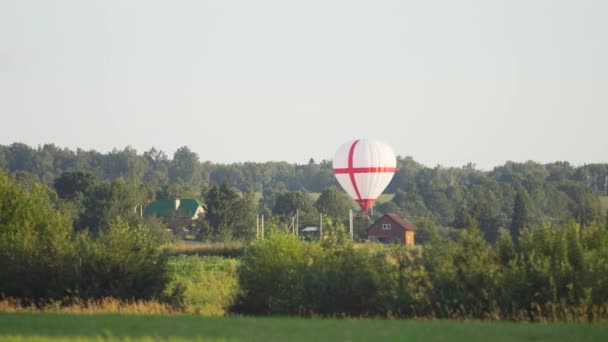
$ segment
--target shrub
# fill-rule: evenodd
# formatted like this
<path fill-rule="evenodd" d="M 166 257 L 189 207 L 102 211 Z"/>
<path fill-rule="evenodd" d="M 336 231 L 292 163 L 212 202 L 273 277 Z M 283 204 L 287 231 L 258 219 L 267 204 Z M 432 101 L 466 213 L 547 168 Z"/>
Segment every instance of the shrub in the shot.
<path fill-rule="evenodd" d="M 293 236 L 279 232 L 275 232 L 267 240 L 259 240 L 252 244 L 243 258 L 239 272 L 239 281 L 243 294 L 237 306 L 237 310 L 248 313 L 259 314 L 286 314 L 298 312 L 302 291 L 302 271 L 304 267 L 305 256 L 303 243 Z"/>
<path fill-rule="evenodd" d="M 239 279 L 243 292 L 234 308 L 238 312 L 272 314 L 292 314 L 365 317 L 370 316 L 484 319 L 547 320 L 581 320 L 581 314 L 591 320 L 608 318 L 608 232 L 598 224 L 588 224 L 582 231 L 578 223 L 562 223 L 552 226 L 544 226 L 523 231 L 518 241 L 513 242 L 508 234 L 503 232 L 494 245 L 485 241 L 479 229 L 473 227 L 463 230 L 457 241 L 431 239 L 426 245 L 410 248 L 399 245 L 353 244 L 337 232 L 322 242 L 301 242 L 292 236 L 276 233 L 269 239 L 257 242 L 246 252 L 239 271 Z"/>
<path fill-rule="evenodd" d="M 162 254 L 157 239 L 152 236 L 147 228 L 141 225 L 132 227 L 122 220 L 118 218 L 105 229 L 100 232 L 98 237 L 94 240 L 87 232 L 79 234 L 76 240 L 76 246 L 78 259 L 77 268 L 77 282 L 76 289 L 78 294 L 86 298 L 98 298 L 111 296 L 117 298 L 128 299 L 132 298 L 143 299 L 158 297 L 161 293 L 168 281 L 168 271 L 166 257 Z"/>
<path fill-rule="evenodd" d="M 71 263 L 74 257 L 74 249 L 71 240 L 71 229 L 69 218 L 54 210 L 48 197 L 48 190 L 38 184 L 34 184 L 29 191 L 25 191 L 0 171 L 0 292 L 8 296 L 38 300 L 44 298 L 59 298 L 65 295 L 66 285 L 73 279 Z"/>

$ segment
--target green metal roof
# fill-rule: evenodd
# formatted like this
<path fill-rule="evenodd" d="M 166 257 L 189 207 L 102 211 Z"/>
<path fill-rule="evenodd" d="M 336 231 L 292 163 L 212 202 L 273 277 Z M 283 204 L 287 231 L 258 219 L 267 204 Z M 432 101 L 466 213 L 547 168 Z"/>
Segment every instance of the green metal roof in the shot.
<path fill-rule="evenodd" d="M 203 202 L 196 199 L 179 199 L 180 202 L 177 211 L 175 209 L 175 199 L 160 199 L 162 200 L 157 200 L 151 203 L 147 206 L 144 211 L 144 217 L 153 217 L 151 216 L 166 217 L 176 216 L 179 217 L 191 217 L 195 215 L 197 210 L 199 206 L 203 206 Z"/>

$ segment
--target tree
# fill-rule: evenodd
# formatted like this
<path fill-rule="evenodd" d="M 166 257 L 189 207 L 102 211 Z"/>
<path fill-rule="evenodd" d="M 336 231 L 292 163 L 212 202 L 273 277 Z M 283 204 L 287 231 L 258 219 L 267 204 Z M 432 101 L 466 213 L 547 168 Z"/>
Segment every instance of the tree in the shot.
<path fill-rule="evenodd" d="M 239 199 L 235 202 L 232 209 L 232 213 L 234 217 L 234 226 L 233 231 L 235 239 L 247 240 L 251 240 L 255 238 L 256 215 L 258 211 L 258 201 L 256 193 L 252 191 L 246 191 L 241 194 Z"/>
<path fill-rule="evenodd" d="M 477 224 L 475 221 L 475 219 L 467 208 L 463 206 L 456 210 L 456 213 L 454 221 L 452 224 L 453 227 L 459 229 L 470 227 Z"/>
<path fill-rule="evenodd" d="M 7 153 L 8 148 L 0 144 L 0 170 L 2 169 L 6 169 L 8 168 Z"/>
<path fill-rule="evenodd" d="M 39 178 L 34 174 L 28 171 L 22 170 L 18 170 L 11 175 L 11 178 L 24 190 L 28 192 L 33 190 L 35 187 L 40 186 L 39 182 L 40 182 Z"/>
<path fill-rule="evenodd" d="M 424 169 L 424 166 L 417 162 L 412 159 L 414 158 L 407 156 L 409 157 L 397 157 L 397 163 L 398 167 L 396 172 L 393 178 L 390 183 L 387 187 L 387 192 L 394 192 L 400 189 L 406 191 L 414 190 L 416 183 L 415 179 L 417 175 L 420 171 Z"/>
<path fill-rule="evenodd" d="M 86 194 L 94 189 L 99 182 L 98 178 L 92 173 L 84 171 L 69 171 L 61 174 L 54 182 L 54 188 L 60 198 L 66 200 L 73 200 L 80 195 Z"/>
<path fill-rule="evenodd" d="M 61 298 L 65 295 L 66 285 L 71 279 L 73 248 L 71 241 L 71 235 L 72 231 L 68 217 L 55 210 L 48 197 L 48 190 L 36 183 L 30 190 L 24 191 L 21 187 L 2 172 L 0 173 L 0 292 L 7 296 L 12 296 L 37 300 L 44 298 Z"/>
<path fill-rule="evenodd" d="M 14 143 L 9 146 L 7 155 L 8 167 L 9 171 L 13 172 L 18 170 L 33 171 L 35 154 L 35 150 L 25 144 L 21 143 Z"/>
<path fill-rule="evenodd" d="M 300 191 L 293 192 L 288 192 L 278 195 L 273 210 L 274 213 L 280 215 L 284 220 L 295 216 L 297 211 L 299 212 L 299 220 L 301 224 L 311 224 L 318 221 L 317 212 L 313 203 L 312 199 L 308 193 Z"/>
<path fill-rule="evenodd" d="M 315 206 L 317 210 L 325 215 L 330 217 L 335 220 L 343 220 L 348 215 L 348 211 L 352 208 L 352 201 L 349 196 L 335 187 L 329 187 L 323 191 L 315 203 Z"/>
<path fill-rule="evenodd" d="M 529 223 L 530 218 L 529 215 L 529 211 L 524 199 L 524 197 L 521 192 L 518 192 L 515 198 L 513 215 L 511 225 L 511 236 L 514 242 L 519 239 L 520 233 Z"/>
<path fill-rule="evenodd" d="M 123 179 L 118 179 L 110 183 L 105 182 L 98 185 L 87 193 L 83 201 L 84 210 L 74 225 L 77 230 L 88 228 L 96 233 L 108 227 L 111 222 L 120 217 L 128 224 L 135 225 L 141 223 L 142 219 L 136 208 L 148 202 L 150 196 L 154 196 L 148 188 L 140 184 L 132 182 L 128 182 Z"/>
<path fill-rule="evenodd" d="M 415 236 L 415 244 L 423 244 L 432 243 L 438 241 L 440 238 L 439 232 L 435 223 L 431 219 L 427 218 L 421 218 L 416 221 L 416 228 L 417 228 Z"/>
<path fill-rule="evenodd" d="M 143 157 L 146 164 L 146 168 L 143 180 L 147 183 L 155 186 L 164 185 L 168 184 L 169 180 L 169 161 L 167 155 L 162 151 L 156 150 L 155 148 L 151 148 L 148 152 L 144 152 Z"/>
<path fill-rule="evenodd" d="M 178 183 L 190 185 L 198 188 L 201 184 L 201 174 L 199 158 L 197 154 L 193 152 L 187 147 L 183 146 L 178 149 L 174 154 L 173 160 L 171 161 L 169 171 L 169 178 L 172 183 Z"/>
<path fill-rule="evenodd" d="M 571 214 L 579 223 L 583 227 L 584 227 L 594 221 L 598 220 L 601 216 L 601 204 L 598 195 L 590 189 L 585 187 L 580 184 L 571 182 L 568 182 L 561 185 L 560 189 L 568 195 L 570 199 L 569 203 L 569 207 Z"/>
<path fill-rule="evenodd" d="M 426 206 L 423 199 L 417 192 L 411 191 L 406 192 L 401 190 L 397 190 L 392 200 L 392 201 L 400 210 L 401 215 L 411 217 L 430 217 L 433 215 Z"/>
<path fill-rule="evenodd" d="M 227 182 L 223 182 L 220 186 L 211 186 L 205 195 L 207 211 L 204 217 L 199 220 L 200 228 L 198 234 L 199 240 L 214 241 L 226 241 L 234 239 L 250 241 L 256 237 L 256 216 L 258 212 L 258 201 L 256 193 L 250 191 L 246 191 L 239 195 Z"/>
<path fill-rule="evenodd" d="M 120 150 L 114 149 L 103 158 L 103 163 L 102 165 L 104 172 L 105 179 L 112 180 L 119 178 L 127 179 L 133 181 L 141 181 L 145 172 L 145 162 L 142 157 L 138 155 L 136 150 L 129 146 L 128 146 L 121 151 Z"/>
<path fill-rule="evenodd" d="M 189 185 L 181 184 L 172 184 L 168 185 L 164 185 L 157 189 L 155 197 L 159 199 L 167 199 L 190 198 L 195 198 L 199 197 L 201 193 L 200 189 L 196 189 Z"/>
<path fill-rule="evenodd" d="M 364 213 L 359 213 L 361 214 L 353 216 L 353 223 L 354 237 L 355 241 L 360 240 L 367 240 L 368 236 L 368 231 L 369 227 L 374 223 L 370 216 Z"/>

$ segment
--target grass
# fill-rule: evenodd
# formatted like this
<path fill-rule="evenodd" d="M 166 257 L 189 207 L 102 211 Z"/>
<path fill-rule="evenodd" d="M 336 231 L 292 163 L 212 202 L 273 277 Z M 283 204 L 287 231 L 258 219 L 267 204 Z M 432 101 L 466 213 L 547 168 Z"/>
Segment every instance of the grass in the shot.
<path fill-rule="evenodd" d="M 65 313 L 72 314 L 94 314 L 105 313 L 128 314 L 178 314 L 180 310 L 166 303 L 162 303 L 155 300 L 123 300 L 109 297 L 98 299 L 92 299 L 70 298 L 67 297 L 63 300 L 51 301 L 42 306 L 28 305 L 24 305 L 20 300 L 13 298 L 0 298 L 0 313 L 35 312 Z"/>
<path fill-rule="evenodd" d="M 392 200 L 394 196 L 394 194 L 383 193 L 377 198 L 376 202 L 379 203 L 383 203 L 388 202 Z"/>
<path fill-rule="evenodd" d="M 234 301 L 239 289 L 237 272 L 238 260 L 212 256 L 202 257 L 182 255 L 178 257 L 173 257 L 168 261 L 171 272 L 171 281 L 164 292 L 169 295 L 176 292 L 180 293 L 178 307 L 185 313 L 209 316 L 222 316 L 226 314 L 229 307 Z"/>
<path fill-rule="evenodd" d="M 379 204 L 391 201 L 394 196 L 394 194 L 390 193 L 384 193 L 380 195 L 379 195 L 377 199 L 376 200 L 376 204 Z M 321 193 L 311 192 L 309 194 L 312 200 L 315 201 L 319 198 L 320 194 Z M 353 202 L 353 208 L 358 208 L 358 206 Z M 608 196 L 607 199 L 608 201 Z"/>
<path fill-rule="evenodd" d="M 563 323 L 540 324 L 497 322 L 382 320 L 267 318 L 234 317 L 228 318 L 215 318 L 183 315 L 171 316 L 154 315 L 128 316 L 114 314 L 92 315 L 51 314 L 46 313 L 0 313 L 0 341 L 28 340 L 53 341 L 59 340 L 74 341 L 106 340 L 115 341 L 166 340 L 245 341 L 371 341 L 375 340 L 390 341 L 486 341 L 490 339 L 494 342 L 507 341 L 602 341 L 608 334 L 608 324 L 585 324 Z"/>

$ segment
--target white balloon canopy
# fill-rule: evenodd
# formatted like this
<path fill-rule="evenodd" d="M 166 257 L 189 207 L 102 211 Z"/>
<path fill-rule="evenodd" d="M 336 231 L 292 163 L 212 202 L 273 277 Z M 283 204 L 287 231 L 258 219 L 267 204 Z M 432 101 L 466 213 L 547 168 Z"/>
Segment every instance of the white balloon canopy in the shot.
<path fill-rule="evenodd" d="M 390 182 L 396 169 L 396 158 L 394 153 L 388 145 L 379 141 L 364 139 L 348 141 L 338 149 L 333 160 L 333 167 L 334 173 L 339 183 L 344 189 L 359 205 L 362 211 L 367 211 L 372 205 L 375 200 L 384 190 Z"/>

